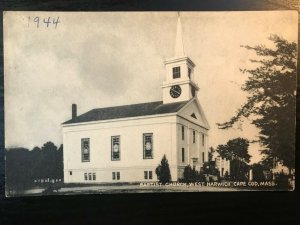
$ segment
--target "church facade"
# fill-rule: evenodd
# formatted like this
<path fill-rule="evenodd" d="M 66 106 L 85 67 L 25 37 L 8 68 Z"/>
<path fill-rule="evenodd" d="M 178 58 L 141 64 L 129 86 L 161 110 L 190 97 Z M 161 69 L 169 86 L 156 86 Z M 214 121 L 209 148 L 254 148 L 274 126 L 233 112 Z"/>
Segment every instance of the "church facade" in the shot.
<path fill-rule="evenodd" d="M 180 17 L 178 17 L 175 52 L 175 56 L 165 61 L 165 79 L 162 85 L 162 101 L 153 102 L 94 109 L 81 115 L 77 115 L 77 109 L 75 104 L 72 105 L 72 118 L 62 124 L 64 152 L 64 183 L 82 183 L 121 182 L 135 182 L 158 181 L 155 170 L 165 154 L 169 163 L 172 181 L 176 181 L 183 176 L 184 167 L 190 165 L 198 170 L 202 167 L 203 163 L 208 160 L 208 137 L 209 125 L 197 96 L 199 88 L 194 81 L 194 71 L 195 65 L 191 59 L 184 54 Z"/>

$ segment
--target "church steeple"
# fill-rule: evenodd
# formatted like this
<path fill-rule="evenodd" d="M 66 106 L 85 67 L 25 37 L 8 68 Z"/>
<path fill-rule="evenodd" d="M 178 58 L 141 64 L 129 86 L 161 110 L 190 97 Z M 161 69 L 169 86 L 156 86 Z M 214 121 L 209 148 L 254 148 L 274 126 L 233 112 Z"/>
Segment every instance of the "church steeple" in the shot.
<path fill-rule="evenodd" d="M 177 29 L 176 37 L 175 48 L 175 56 L 176 58 L 180 57 L 184 57 L 185 56 L 184 49 L 182 34 L 182 29 L 180 17 L 180 13 L 178 12 Z"/>
<path fill-rule="evenodd" d="M 165 61 L 166 73 L 165 82 L 164 80 L 162 88 L 163 90 L 163 100 L 164 104 L 169 103 L 189 100 L 194 97 L 196 97 L 196 93 L 199 89 L 197 85 L 194 82 L 194 69 L 195 65 L 190 58 L 185 55 L 183 39 L 182 31 L 181 18 L 180 14 L 178 12 L 177 25 L 176 35 L 175 42 L 175 56 Z"/>

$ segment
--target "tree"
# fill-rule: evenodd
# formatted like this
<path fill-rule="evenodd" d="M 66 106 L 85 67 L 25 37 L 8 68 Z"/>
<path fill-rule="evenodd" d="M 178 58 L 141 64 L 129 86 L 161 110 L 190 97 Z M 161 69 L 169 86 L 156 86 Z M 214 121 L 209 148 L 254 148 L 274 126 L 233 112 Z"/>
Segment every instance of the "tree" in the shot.
<path fill-rule="evenodd" d="M 274 48 L 268 48 L 262 45 L 252 47 L 248 46 L 241 46 L 249 50 L 253 50 L 257 55 L 259 59 L 251 59 L 250 61 L 258 66 L 254 69 L 242 69 L 241 72 L 249 75 L 248 79 L 242 87 L 242 90 L 249 93 L 246 103 L 241 106 L 230 120 L 226 122 L 217 124 L 221 130 L 230 128 L 244 117 L 250 119 L 252 123 L 259 129 L 259 142 L 263 148 L 261 153 L 266 155 L 266 158 L 277 159 L 281 160 L 286 167 L 294 168 L 295 152 L 295 140 L 294 136 L 295 128 L 296 72 L 297 52 L 297 47 L 296 43 L 288 41 L 276 35 L 272 35 L 268 38 L 274 43 Z"/>
<path fill-rule="evenodd" d="M 57 147 L 51 142 L 47 142 L 41 147 L 42 155 L 41 160 L 42 168 L 39 169 L 42 171 L 42 178 L 58 178 L 56 177 L 57 159 Z"/>
<path fill-rule="evenodd" d="M 15 148 L 6 149 L 5 152 L 6 160 L 5 164 L 6 168 L 6 190 L 9 195 L 17 194 L 17 195 L 21 193 L 25 190 L 32 187 L 36 179 L 63 179 L 63 146 L 61 145 L 59 149 L 51 142 L 47 142 L 40 148 L 35 146 L 30 152 L 28 149 L 19 147 Z"/>
<path fill-rule="evenodd" d="M 256 181 L 265 181 L 266 179 L 265 174 L 264 176 L 264 171 L 265 169 L 263 165 L 259 163 L 254 163 L 256 164 L 251 165 L 251 167 L 253 174 L 253 180 Z"/>
<path fill-rule="evenodd" d="M 162 184 L 165 184 L 171 181 L 171 175 L 169 166 L 168 161 L 166 158 L 165 154 L 162 159 L 160 164 L 156 169 L 156 171 L 155 171 L 159 180 Z"/>
<path fill-rule="evenodd" d="M 230 161 L 230 176 L 231 180 L 238 181 L 247 181 L 248 179 L 249 166 L 244 162 L 237 159 L 234 159 Z"/>
<path fill-rule="evenodd" d="M 213 158 L 215 150 L 213 147 L 210 147 L 209 149 L 210 151 L 208 153 L 208 160 L 209 162 L 213 161 Z"/>
<path fill-rule="evenodd" d="M 251 157 L 248 153 L 249 142 L 247 139 L 241 138 L 237 138 L 235 139 L 230 140 L 224 145 L 219 145 L 216 150 L 222 158 L 224 158 L 228 160 L 230 160 L 230 171 L 231 179 L 236 180 L 247 180 L 248 167 L 250 167 L 246 164 L 250 162 L 250 157 Z"/>
<path fill-rule="evenodd" d="M 237 138 L 228 141 L 227 144 L 223 145 L 219 145 L 216 150 L 222 158 L 226 158 L 226 159 L 231 161 L 235 159 L 249 163 L 250 161 L 250 157 L 251 157 L 248 153 L 249 142 L 247 139 L 241 138 Z"/>
<path fill-rule="evenodd" d="M 33 148 L 30 155 L 31 155 L 32 163 L 33 161 L 31 168 L 30 168 L 32 172 L 32 178 L 33 180 L 39 178 L 43 178 L 42 173 L 43 162 L 41 161 L 42 157 L 42 150 L 38 147 L 37 146 Z"/>
<path fill-rule="evenodd" d="M 57 151 L 56 158 L 56 168 L 55 177 L 58 178 L 63 178 L 63 144 L 61 144 Z"/>
<path fill-rule="evenodd" d="M 6 150 L 5 154 L 6 158 L 5 166 L 6 184 L 6 191 L 8 195 L 12 194 L 14 191 L 17 195 L 23 192 L 26 188 L 30 187 L 31 183 L 30 177 L 31 179 L 31 175 L 30 164 L 31 166 L 30 152 L 28 149 L 22 148 L 14 148 L 12 149 Z"/>

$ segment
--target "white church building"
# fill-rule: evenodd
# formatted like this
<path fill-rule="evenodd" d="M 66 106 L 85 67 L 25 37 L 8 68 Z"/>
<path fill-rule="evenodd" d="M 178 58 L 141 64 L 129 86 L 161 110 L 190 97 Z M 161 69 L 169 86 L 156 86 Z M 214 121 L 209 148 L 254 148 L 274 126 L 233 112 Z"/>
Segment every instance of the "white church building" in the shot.
<path fill-rule="evenodd" d="M 82 183 L 121 182 L 135 182 L 158 181 L 155 170 L 165 155 L 169 163 L 172 181 L 176 181 L 183 176 L 184 167 L 190 165 L 198 170 L 202 167 L 203 163 L 208 160 L 208 137 L 209 125 L 197 96 L 199 88 L 194 81 L 196 75 L 194 71 L 195 65 L 191 59 L 184 54 L 180 17 L 178 17 L 175 52 L 175 57 L 165 60 L 165 77 L 162 87 L 162 101 L 160 101 L 93 109 L 81 115 L 77 115 L 77 109 L 75 104 L 72 105 L 72 118 L 62 124 L 64 152 L 64 183 Z"/>

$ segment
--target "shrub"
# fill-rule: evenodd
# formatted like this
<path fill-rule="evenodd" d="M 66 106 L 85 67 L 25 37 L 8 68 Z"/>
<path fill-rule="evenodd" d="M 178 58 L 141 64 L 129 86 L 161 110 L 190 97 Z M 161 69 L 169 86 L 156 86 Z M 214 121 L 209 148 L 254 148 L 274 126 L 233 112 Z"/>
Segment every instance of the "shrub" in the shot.
<path fill-rule="evenodd" d="M 199 172 L 194 169 L 196 168 L 193 168 L 189 165 L 188 165 L 184 168 L 183 177 L 180 181 L 188 183 L 194 182 L 198 182 L 205 181 L 205 174 L 204 176 L 203 172 Z"/>
<path fill-rule="evenodd" d="M 196 174 L 197 176 L 195 169 L 192 169 L 190 165 L 188 165 L 184 168 L 183 177 L 183 181 L 188 183 L 193 182 L 197 181 L 196 180 Z"/>
<path fill-rule="evenodd" d="M 277 188 L 280 189 L 290 189 L 292 188 L 289 182 L 289 175 L 284 174 L 282 173 L 278 173 L 280 174 L 276 174 L 275 177 L 274 181 L 275 183 Z"/>
<path fill-rule="evenodd" d="M 159 181 L 163 184 L 165 184 L 171 181 L 171 175 L 169 166 L 168 161 L 166 158 L 165 154 L 162 159 L 160 164 L 158 166 L 155 171 Z"/>

